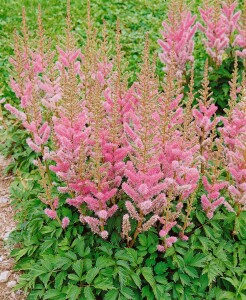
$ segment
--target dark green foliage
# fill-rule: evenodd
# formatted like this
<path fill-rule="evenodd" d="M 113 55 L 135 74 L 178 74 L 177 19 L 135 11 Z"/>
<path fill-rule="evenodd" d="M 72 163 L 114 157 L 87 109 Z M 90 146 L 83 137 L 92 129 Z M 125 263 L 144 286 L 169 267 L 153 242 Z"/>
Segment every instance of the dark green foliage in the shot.
<path fill-rule="evenodd" d="M 246 246 L 245 231 L 236 236 L 231 236 L 236 217 L 231 213 L 225 212 L 218 212 L 212 221 L 209 221 L 201 211 L 197 212 L 193 232 L 188 242 L 179 241 L 164 254 L 156 252 L 157 238 L 157 232 L 153 230 L 139 235 L 136 246 L 136 250 L 127 248 L 122 244 L 111 241 L 104 241 L 99 237 L 93 234 L 78 221 L 78 216 L 63 205 L 62 214 L 70 217 L 71 222 L 68 228 L 64 231 L 58 226 L 57 222 L 47 218 L 43 211 L 44 207 L 36 197 L 40 188 L 35 179 L 39 177 L 34 170 L 32 174 L 33 181 L 28 181 L 28 177 L 22 173 L 22 179 L 17 177 L 11 188 L 14 206 L 22 210 L 16 215 L 19 222 L 17 230 L 12 234 L 12 240 L 15 245 L 22 245 L 11 251 L 17 262 L 15 269 L 25 271 L 17 287 L 29 292 L 28 299 L 104 299 L 108 300 L 117 299 L 237 299 L 245 299 L 246 286 L 245 282 L 246 260 L 245 252 Z M 245 229 L 245 215 L 238 221 Z"/>

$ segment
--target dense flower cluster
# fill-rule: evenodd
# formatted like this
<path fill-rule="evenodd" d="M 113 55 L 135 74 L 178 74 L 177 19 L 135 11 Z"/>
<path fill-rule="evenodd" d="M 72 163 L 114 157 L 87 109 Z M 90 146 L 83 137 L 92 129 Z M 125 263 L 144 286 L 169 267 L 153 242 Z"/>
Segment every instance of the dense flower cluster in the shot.
<path fill-rule="evenodd" d="M 174 61 L 178 67 L 177 74 L 180 79 L 186 68 L 187 62 L 193 62 L 194 37 L 198 29 L 206 36 L 203 40 L 207 52 L 218 67 L 221 64 L 226 50 L 231 45 L 240 47 L 240 50 L 236 50 L 237 55 L 245 59 L 246 55 L 245 49 L 246 43 L 246 21 L 245 12 L 241 17 L 241 12 L 236 10 L 238 6 L 237 1 L 233 2 L 222 2 L 215 0 L 209 5 L 205 3 L 204 7 L 199 9 L 202 23 L 196 22 L 196 15 L 192 16 L 192 14 L 184 4 L 180 5 L 174 3 L 168 14 L 167 20 L 163 21 L 163 29 L 161 32 L 163 40 L 159 39 L 158 42 L 162 49 L 162 53 L 160 53 L 160 59 L 165 65 L 164 70 L 167 71 Z"/>
<path fill-rule="evenodd" d="M 181 80 L 187 61 L 193 61 L 192 53 L 194 45 L 193 38 L 198 26 L 195 22 L 196 17 L 191 15 L 187 8 L 181 9 L 178 18 L 169 14 L 162 33 L 164 41 L 158 41 L 164 52 L 159 56 L 166 66 L 166 73 L 160 93 L 160 83 L 155 75 L 155 63 L 150 62 L 148 40 L 147 36 L 143 56 L 143 61 L 137 81 L 128 87 L 127 80 L 122 69 L 122 56 L 119 25 L 117 25 L 116 44 L 116 54 L 113 60 L 108 56 L 107 34 L 104 28 L 102 41 L 97 39 L 89 17 L 88 22 L 87 39 L 83 50 L 76 47 L 70 17 L 70 9 L 68 4 L 66 35 L 64 42 L 57 47 L 57 53 L 50 51 L 43 32 L 40 11 L 38 21 L 38 31 L 39 43 L 34 50 L 29 46 L 28 32 L 23 11 L 23 37 L 15 35 L 15 56 L 10 59 L 13 69 L 10 85 L 20 101 L 20 110 L 6 103 L 5 108 L 18 118 L 31 136 L 26 140 L 30 148 L 38 154 L 34 162 L 40 173 L 43 192 L 38 198 L 47 205 L 45 213 L 49 218 L 57 220 L 64 229 L 71 223 L 66 215 L 61 220 L 58 213 L 59 199 L 53 196 L 53 192 L 56 187 L 51 180 L 55 173 L 61 184 L 56 189 L 67 196 L 66 203 L 78 209 L 81 223 L 89 226 L 92 232 L 99 235 L 104 239 L 108 238 L 107 220 L 117 213 L 122 215 L 122 238 L 126 240 L 128 246 L 132 247 L 139 233 L 147 231 L 154 226 L 158 228 L 160 241 L 157 247 L 159 251 L 164 251 L 175 243 L 177 239 L 188 240 L 187 230 L 192 224 L 191 214 L 197 204 L 197 190 L 202 187 L 201 205 L 208 218 L 212 218 L 216 209 L 222 204 L 230 211 L 245 210 L 246 197 L 245 140 L 246 125 L 245 86 L 241 90 L 241 102 L 233 107 L 230 116 L 222 118 L 216 116 L 217 107 L 213 102 L 209 86 L 208 73 L 209 68 L 207 59 L 204 70 L 204 77 L 197 106 L 193 107 L 194 70 L 191 71 L 190 90 L 187 95 L 182 90 Z M 235 30 L 239 30 L 234 44 L 245 47 L 242 33 L 238 24 L 240 13 L 235 13 L 236 3 L 230 5 L 224 4 L 219 10 L 215 8 L 200 9 L 205 26 L 198 25 L 208 38 L 205 43 L 208 53 L 217 63 L 221 63 L 223 51 L 229 44 L 229 40 Z M 221 179 L 221 172 L 225 159 L 227 171 L 231 174 L 231 181 Z M 237 98 L 236 82 L 231 83 L 232 95 Z M 217 132 L 218 123 L 222 120 L 224 124 L 218 139 Z M 226 200 L 226 193 L 232 197 L 233 201 L 230 205 Z M 188 101 L 183 106 L 183 99 L 187 97 Z"/>
<path fill-rule="evenodd" d="M 159 45 L 162 47 L 163 51 L 160 55 L 160 59 L 166 66 L 163 70 L 167 71 L 169 67 L 173 62 L 173 56 L 178 68 L 177 73 L 178 77 L 181 77 L 183 72 L 185 69 L 187 61 L 193 61 L 194 59 L 192 54 L 194 47 L 194 43 L 193 38 L 196 32 L 197 28 L 197 24 L 195 24 L 196 16 L 192 16 L 191 12 L 186 9 L 182 9 L 179 7 L 174 6 L 174 9 L 169 11 L 167 20 L 163 22 L 163 30 L 161 31 L 163 40 L 158 40 Z M 180 13 L 176 13 L 175 9 L 181 9 Z"/>
<path fill-rule="evenodd" d="M 246 109 L 245 84 L 242 91 L 242 100 L 237 104 L 233 110 L 230 118 L 224 118 L 224 127 L 220 130 L 224 138 L 228 173 L 232 176 L 232 181 L 229 181 L 229 185 L 228 189 L 229 193 L 237 207 L 239 212 L 246 209 L 246 155 Z M 233 210 L 231 207 L 229 210 Z"/>

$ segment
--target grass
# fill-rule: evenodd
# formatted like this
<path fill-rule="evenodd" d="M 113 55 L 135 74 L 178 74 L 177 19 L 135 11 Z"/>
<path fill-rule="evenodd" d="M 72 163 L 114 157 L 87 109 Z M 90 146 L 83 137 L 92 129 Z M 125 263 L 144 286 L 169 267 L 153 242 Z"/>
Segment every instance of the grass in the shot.
<path fill-rule="evenodd" d="M 149 31 L 150 40 L 152 41 L 151 46 L 152 51 L 157 48 L 157 40 L 160 35 L 159 31 L 161 27 L 161 23 L 165 16 L 167 1 L 154 0 L 150 1 L 133 0 L 127 1 L 122 0 L 116 1 L 98 0 L 91 3 L 91 11 L 95 26 L 100 30 L 104 18 L 106 20 L 108 28 L 109 40 L 113 40 L 115 31 L 116 19 L 120 18 L 122 25 L 122 41 L 123 49 L 126 54 L 126 58 L 129 62 L 129 69 L 134 70 L 140 59 L 145 33 Z M 43 23 L 49 37 L 51 37 L 54 43 L 64 31 L 66 11 L 66 0 L 54 0 L 48 1 L 44 0 L 36 1 L 38 0 L 29 1 L 25 0 L 13 1 L 15 0 L 6 1 L 0 0 L 0 32 L 3 34 L 0 42 L 0 80 L 3 84 L 4 92 L 9 91 L 8 86 L 8 68 L 9 66 L 8 59 L 12 52 L 12 45 L 14 29 L 20 30 L 22 17 L 21 15 L 22 7 L 25 6 L 31 36 L 36 28 L 36 20 L 38 4 L 41 4 L 43 15 Z M 74 29 L 81 44 L 85 35 L 87 6 L 85 1 L 71 1 L 71 12 L 74 23 Z"/>
<path fill-rule="evenodd" d="M 160 31 L 162 26 L 162 22 L 165 18 L 168 6 L 168 1 L 164 0 L 92 0 L 91 3 L 91 13 L 94 20 L 94 25 L 100 30 L 104 18 L 107 22 L 109 39 L 112 43 L 114 36 L 117 17 L 121 20 L 122 28 L 122 45 L 128 65 L 129 71 L 133 72 L 133 78 L 138 68 L 143 47 L 145 34 L 149 33 L 150 44 L 151 52 L 160 50 L 156 40 L 161 37 Z M 66 11 L 66 0 L 7 0 L 0 0 L 0 30 L 1 34 L 0 45 L 0 90 L 4 96 L 14 97 L 8 86 L 9 76 L 9 65 L 8 61 L 9 57 L 12 53 L 12 45 L 14 29 L 21 30 L 22 6 L 26 8 L 27 18 L 31 36 L 34 34 L 36 27 L 36 21 L 38 4 L 40 4 L 43 12 L 43 23 L 48 35 L 52 38 L 54 46 L 58 38 L 64 32 Z M 74 25 L 74 29 L 77 34 L 78 39 L 81 45 L 85 36 L 87 7 L 86 0 L 81 1 L 75 0 L 71 0 L 71 12 Z M 201 0 L 196 0 L 192 7 L 196 11 Z M 159 61 L 158 68 L 160 70 L 162 66 Z"/>

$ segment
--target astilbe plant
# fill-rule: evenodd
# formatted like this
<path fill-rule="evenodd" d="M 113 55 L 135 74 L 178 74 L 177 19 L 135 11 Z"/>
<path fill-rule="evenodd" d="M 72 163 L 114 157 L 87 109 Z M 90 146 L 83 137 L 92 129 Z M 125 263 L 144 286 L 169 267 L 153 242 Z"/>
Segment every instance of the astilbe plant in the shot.
<path fill-rule="evenodd" d="M 241 14 L 241 11 L 234 11 L 236 10 L 238 6 L 238 2 L 237 1 L 233 1 L 229 0 L 227 1 L 222 3 L 222 16 L 224 17 L 225 23 L 226 29 L 227 27 L 226 33 L 229 39 L 229 42 L 232 43 L 234 36 L 235 30 L 237 30 L 239 26 L 238 22 L 240 18 Z"/>
<path fill-rule="evenodd" d="M 223 137 L 225 146 L 226 164 L 229 177 L 229 188 L 228 186 L 229 195 L 233 202 L 237 215 L 238 217 L 241 212 L 246 210 L 246 164 L 245 166 L 246 158 L 246 96 L 245 85 L 246 81 L 244 72 L 241 89 L 240 102 L 236 102 L 237 98 L 235 99 L 231 98 L 230 104 L 230 109 L 231 110 L 227 111 L 228 116 L 227 118 L 223 118 L 224 126 L 221 130 L 221 133 Z M 236 80 L 232 85 L 231 89 L 237 90 L 236 87 Z M 232 207 L 229 211 L 233 211 Z"/>
<path fill-rule="evenodd" d="M 213 216 L 216 209 L 223 204 L 229 211 L 233 211 L 236 204 L 238 212 L 245 209 L 245 78 L 241 87 L 242 99 L 241 103 L 237 105 L 237 73 L 235 69 L 231 83 L 231 92 L 230 111 L 227 117 L 221 118 L 216 116 L 217 109 L 211 97 L 208 76 L 208 60 L 205 64 L 204 77 L 197 106 L 193 107 L 195 101 L 194 84 L 194 63 L 191 70 L 191 77 L 187 95 L 183 89 L 182 75 L 186 68 L 187 61 L 192 61 L 193 39 L 197 26 L 190 12 L 178 2 L 179 10 L 176 16 L 169 15 L 169 23 L 164 23 L 163 41 L 159 41 L 163 51 L 161 59 L 166 65 L 166 73 L 161 84 L 155 73 L 155 58 L 150 62 L 148 36 L 146 39 L 141 70 L 137 80 L 129 88 L 123 64 L 124 58 L 120 43 L 120 26 L 118 21 L 116 32 L 116 52 L 113 58 L 110 56 L 105 24 L 103 28 L 103 39 L 98 39 L 90 17 L 90 8 L 88 4 L 88 24 L 86 41 L 82 50 L 76 46 L 76 40 L 73 33 L 70 12 L 70 6 L 68 0 L 65 38 L 57 47 L 57 51 L 50 51 L 50 44 L 46 40 L 42 26 L 40 8 L 38 19 L 38 46 L 33 49 L 30 44 L 24 10 L 23 14 L 23 36 L 15 35 L 15 55 L 11 60 L 13 72 L 9 83 L 20 102 L 20 110 L 8 103 L 4 106 L 19 119 L 30 136 L 27 140 L 28 146 L 37 153 L 35 162 L 40 174 L 40 183 L 44 191 L 38 196 L 47 206 L 45 213 L 49 218 L 56 219 L 63 228 L 67 227 L 70 221 L 67 216 L 60 217 L 57 208 L 61 206 L 57 192 L 65 194 L 67 204 L 76 208 L 80 216 L 81 226 L 89 226 L 92 232 L 105 239 L 109 237 L 108 220 L 116 213 L 122 217 L 122 237 L 126 242 L 128 247 L 133 247 L 139 234 L 153 227 L 157 229 L 160 238 L 157 249 L 162 252 L 173 245 L 178 239 L 187 240 L 192 222 L 192 212 L 195 208 L 197 191 L 203 187 L 204 193 L 201 198 L 202 207 L 209 218 Z M 207 27 L 203 29 L 208 39 L 208 46 L 211 55 L 218 65 L 221 61 L 221 56 L 228 43 L 228 38 L 238 26 L 239 13 L 234 13 L 235 3 L 214 9 L 201 10 L 202 16 Z M 225 168 L 231 175 L 230 186 L 221 176 Z M 230 205 L 225 199 L 227 188 L 234 201 Z M 217 129 L 221 120 L 225 123 L 219 138 Z M 176 21 L 171 25 L 173 16 Z"/>
<path fill-rule="evenodd" d="M 217 137 L 217 133 L 216 132 L 218 123 L 220 122 L 220 118 L 216 116 L 217 107 L 213 102 L 212 94 L 210 91 L 208 75 L 208 60 L 206 60 L 204 70 L 204 76 L 202 84 L 202 88 L 200 91 L 200 96 L 198 102 L 198 108 L 194 108 L 193 111 L 197 134 L 199 137 L 199 150 L 200 170 L 203 188 L 207 192 L 201 196 L 201 202 L 203 210 L 205 211 L 208 218 L 212 218 L 216 209 L 223 204 L 227 207 L 229 207 L 229 205 L 221 195 L 223 191 L 228 185 L 226 181 L 221 179 L 221 172 L 223 172 L 224 156 L 223 148 L 221 139 Z"/>
<path fill-rule="evenodd" d="M 163 227 L 159 234 L 162 239 L 162 244 L 159 245 L 159 250 L 163 251 L 172 244 L 168 241 L 176 242 L 177 238 L 173 236 L 167 237 L 171 230 L 176 224 L 180 231 L 179 236 L 185 240 L 189 238 L 184 235 L 185 230 L 191 223 L 189 219 L 196 189 L 199 178 L 199 173 L 196 167 L 195 154 L 198 149 L 196 138 L 194 135 L 187 136 L 187 130 L 193 128 L 190 106 L 193 99 L 191 94 L 184 113 L 181 105 L 181 101 L 183 97 L 182 88 L 179 79 L 176 75 L 177 66 L 174 62 L 164 78 L 163 89 L 163 93 L 159 99 L 159 103 L 160 107 L 159 112 L 160 123 L 159 132 L 160 154 L 159 159 L 161 163 L 161 168 L 163 173 L 164 185 L 164 191 L 166 198 L 166 202 L 161 213 L 160 221 Z"/>
<path fill-rule="evenodd" d="M 236 51 L 236 54 L 241 57 L 245 59 L 246 57 L 246 1 L 244 1 L 243 9 L 243 13 L 242 14 L 241 19 L 237 27 L 238 33 L 235 38 L 233 45 L 234 46 L 238 46 L 242 49 Z"/>
<path fill-rule="evenodd" d="M 30 45 L 29 34 L 26 22 L 25 10 L 23 9 L 22 15 L 23 19 L 22 36 L 18 35 L 15 31 L 15 41 L 14 56 L 10 58 L 13 69 L 12 75 L 10 79 L 10 85 L 18 98 L 20 99 L 21 111 L 9 104 L 6 104 L 5 107 L 18 118 L 31 136 L 26 141 L 30 148 L 37 153 L 45 156 L 46 145 L 50 136 L 51 130 L 49 121 L 50 114 L 47 115 L 43 106 L 43 88 L 42 77 L 44 81 L 50 72 L 49 67 L 51 64 L 55 53 L 48 50 L 49 45 L 45 41 L 44 31 L 42 26 L 41 15 L 41 10 L 39 6 L 38 23 L 38 30 L 37 34 L 39 41 L 36 48 L 31 49 Z M 58 206 L 58 199 L 52 197 L 52 184 L 48 165 L 46 162 L 42 162 L 40 158 L 36 158 L 35 163 L 39 169 L 41 177 L 40 183 L 43 188 L 43 193 L 39 195 L 40 200 L 49 206 L 45 211 L 50 218 L 55 219 L 61 224 L 61 221 L 57 215 L 56 210 Z M 48 90 L 52 94 L 52 87 Z"/>
<path fill-rule="evenodd" d="M 228 33 L 230 36 L 232 27 L 228 19 L 229 14 L 227 18 L 223 13 L 220 1 L 216 0 L 209 6 L 208 6 L 207 2 L 204 8 L 200 8 L 200 12 L 204 25 L 198 24 L 200 30 L 204 33 L 206 37 L 204 40 L 205 47 L 207 52 L 218 67 L 221 64 L 224 52 L 228 48 L 229 44 L 229 40 Z M 228 12 L 228 7 L 223 7 L 226 12 Z"/>
<path fill-rule="evenodd" d="M 107 238 L 108 233 L 105 229 L 106 221 L 117 211 L 116 199 L 117 189 L 121 183 L 125 165 L 123 159 L 128 152 L 123 142 L 123 116 L 119 112 L 125 109 L 124 98 L 130 96 L 123 90 L 124 97 L 120 97 L 121 87 L 120 70 L 114 72 L 112 63 L 107 59 L 107 48 L 106 33 L 104 29 L 104 39 L 99 50 L 81 55 L 79 50 L 70 47 L 74 44 L 71 35 L 70 17 L 68 13 L 67 24 L 67 34 L 66 51 L 60 50 L 59 66 L 61 74 L 62 101 L 58 108 L 60 113 L 59 117 L 53 117 L 55 135 L 58 142 L 56 151 L 51 153 L 57 165 L 50 168 L 68 185 L 59 188 L 60 191 L 72 193 L 73 197 L 67 199 L 67 203 L 76 207 L 80 213 L 80 219 L 82 223 L 87 223 L 94 233 L 100 234 L 103 238 Z M 91 28 L 90 17 L 88 15 L 88 35 L 86 48 L 96 44 L 95 33 Z M 80 54 L 82 65 L 77 59 Z M 95 213 L 91 215 L 90 211 Z"/>
<path fill-rule="evenodd" d="M 127 139 L 131 147 L 130 156 L 130 161 L 127 162 L 126 167 L 125 174 L 127 178 L 127 182 L 123 183 L 122 187 L 125 192 L 132 199 L 134 206 L 130 200 L 125 202 L 126 207 L 129 214 L 124 216 L 123 230 L 122 235 L 126 237 L 128 242 L 132 246 L 140 232 L 146 231 L 155 224 L 158 218 L 157 210 L 164 205 L 165 195 L 161 193 L 165 185 L 161 181 L 163 177 L 160 166 L 158 140 L 158 111 L 157 100 L 159 96 L 158 87 L 158 82 L 155 77 L 154 70 L 149 61 L 149 55 L 148 40 L 147 38 L 145 46 L 142 68 L 135 89 L 136 103 L 128 113 L 130 122 L 125 122 L 124 126 Z M 137 221 L 137 226 L 133 238 L 129 237 L 130 226 L 128 221 L 129 216 Z M 146 218 L 150 213 L 154 213 L 147 221 Z"/>
<path fill-rule="evenodd" d="M 206 48 L 207 52 L 218 67 L 222 62 L 224 54 L 227 48 L 239 46 L 242 49 L 236 51 L 237 56 L 245 57 L 245 50 L 244 50 L 246 41 L 245 30 L 245 8 L 242 13 L 238 8 L 238 2 L 229 0 L 221 3 L 220 1 L 215 0 L 212 5 L 208 6 L 206 3 L 204 9 L 200 9 L 200 13 L 204 24 L 202 26 L 199 22 L 198 26 L 205 35 L 206 37 L 204 41 Z"/>
<path fill-rule="evenodd" d="M 197 29 L 197 25 L 195 22 L 197 16 L 193 16 L 186 6 L 182 1 L 176 1 L 178 2 L 172 3 L 172 7 L 168 13 L 167 20 L 163 22 L 163 30 L 161 31 L 163 40 L 159 39 L 158 42 L 162 49 L 162 53 L 159 55 L 161 60 L 165 65 L 164 71 L 168 71 L 174 60 L 177 65 L 177 74 L 180 79 L 185 70 L 187 62 L 194 60 L 193 53 L 194 43 L 193 39 Z"/>

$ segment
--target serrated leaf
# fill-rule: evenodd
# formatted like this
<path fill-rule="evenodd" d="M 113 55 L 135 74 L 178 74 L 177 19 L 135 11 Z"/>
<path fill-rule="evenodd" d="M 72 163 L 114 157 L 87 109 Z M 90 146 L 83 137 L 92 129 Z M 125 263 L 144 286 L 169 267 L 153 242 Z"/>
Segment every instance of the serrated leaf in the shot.
<path fill-rule="evenodd" d="M 131 272 L 131 276 L 134 282 L 139 289 L 141 288 L 141 280 L 139 275 L 133 272 L 132 274 Z"/>
<path fill-rule="evenodd" d="M 145 267 L 141 269 L 141 272 L 146 281 L 149 283 L 152 288 L 155 295 L 157 298 L 156 289 L 155 291 L 156 285 L 156 283 L 153 275 L 153 271 L 151 267 Z"/>
<path fill-rule="evenodd" d="M 121 286 L 125 286 L 129 278 L 129 274 L 128 271 L 120 267 L 118 270 L 119 281 Z"/>
<path fill-rule="evenodd" d="M 173 281 L 176 282 L 179 280 L 179 273 L 177 270 L 175 273 L 174 271 L 173 277 Z"/>
<path fill-rule="evenodd" d="M 29 248 L 25 248 L 23 249 L 17 250 L 19 251 L 12 256 L 14 256 L 16 261 L 17 261 L 22 257 L 28 252 Z"/>
<path fill-rule="evenodd" d="M 92 283 L 92 282 L 97 275 L 98 275 L 99 271 L 100 270 L 96 267 L 93 268 L 87 272 L 86 277 L 86 281 L 88 284 Z"/>
<path fill-rule="evenodd" d="M 48 271 L 40 266 L 36 267 L 38 268 L 32 269 L 31 268 L 30 274 L 32 278 L 35 278 L 43 274 L 46 274 L 47 272 Z"/>
<path fill-rule="evenodd" d="M 68 279 L 75 281 L 75 282 L 79 282 L 79 277 L 75 274 L 69 274 L 68 277 Z"/>
<path fill-rule="evenodd" d="M 83 239 L 79 238 L 77 239 L 76 239 L 74 243 L 75 245 L 76 252 L 78 253 L 81 258 L 82 256 L 82 258 L 86 256 L 85 247 L 85 243 Z"/>
<path fill-rule="evenodd" d="M 121 251 L 117 251 L 115 255 L 116 260 L 122 260 L 129 261 L 130 259 L 130 258 L 128 254 L 125 250 L 119 250 Z"/>
<path fill-rule="evenodd" d="M 100 269 L 108 267 L 113 266 L 115 265 L 115 261 L 113 259 L 104 257 L 99 257 L 96 261 L 96 266 L 99 270 Z"/>
<path fill-rule="evenodd" d="M 47 240 L 42 243 L 40 247 L 40 252 L 43 253 L 47 250 L 51 248 L 52 248 L 53 244 L 57 241 L 54 239 L 50 240 Z"/>
<path fill-rule="evenodd" d="M 163 262 L 160 262 L 156 264 L 154 268 L 154 270 L 157 275 L 164 274 L 165 272 L 168 268 L 167 264 Z"/>
<path fill-rule="evenodd" d="M 118 298 L 118 294 L 119 294 L 118 290 L 114 289 L 116 290 L 111 290 L 106 293 L 104 297 L 104 300 L 116 300 Z"/>
<path fill-rule="evenodd" d="M 54 270 L 57 269 L 59 269 L 66 265 L 66 264 L 70 266 L 72 263 L 72 262 L 69 258 L 62 256 L 58 257 L 56 260 L 55 258 L 54 266 Z"/>
<path fill-rule="evenodd" d="M 52 272 L 48 272 L 50 273 L 43 274 L 39 276 L 39 278 L 43 283 L 46 289 L 47 287 L 47 285 L 50 278 L 52 274 Z"/>
<path fill-rule="evenodd" d="M 125 268 L 126 269 L 130 269 L 129 263 L 127 261 L 123 260 L 118 260 L 116 263 L 116 264 Z"/>
<path fill-rule="evenodd" d="M 129 257 L 132 264 L 132 266 L 136 266 L 137 265 L 138 255 L 137 251 L 131 248 L 126 248 L 126 249 L 128 256 Z"/>
<path fill-rule="evenodd" d="M 57 299 L 57 296 L 58 298 L 61 294 L 61 292 L 57 290 L 53 289 L 51 289 L 47 291 L 44 295 L 43 300 L 50 299 Z"/>
<path fill-rule="evenodd" d="M 123 287 L 120 292 L 121 292 L 121 293 L 126 299 L 130 299 L 130 300 L 134 298 L 134 291 L 131 289 L 127 287 Z"/>
<path fill-rule="evenodd" d="M 84 266 L 86 271 L 90 270 L 92 267 L 92 260 L 88 258 L 83 260 Z"/>
<path fill-rule="evenodd" d="M 79 287 L 75 285 L 69 285 L 69 287 L 67 291 L 67 296 L 69 300 L 77 300 L 81 292 L 81 287 Z"/>
<path fill-rule="evenodd" d="M 73 261 L 76 261 L 77 259 L 77 258 L 76 254 L 70 251 L 67 251 L 65 254 L 65 256 Z"/>
<path fill-rule="evenodd" d="M 155 276 L 156 283 L 157 282 L 161 284 L 166 286 L 168 282 L 166 277 L 165 277 L 162 275 L 159 275 Z"/>
<path fill-rule="evenodd" d="M 180 280 L 182 284 L 183 285 L 189 285 L 190 283 L 190 279 L 188 275 L 184 274 L 180 274 L 179 278 L 180 276 Z"/>
<path fill-rule="evenodd" d="M 115 289 L 114 285 L 113 285 L 112 281 L 111 281 L 107 278 L 97 278 L 97 279 L 94 284 L 94 287 L 97 289 L 107 291 L 105 290 Z"/>
<path fill-rule="evenodd" d="M 192 260 L 189 264 L 190 266 L 203 268 L 205 265 L 206 260 L 207 262 L 207 257 L 205 256 L 203 255 L 205 254 L 198 254 L 194 256 Z"/>
<path fill-rule="evenodd" d="M 139 240 L 140 245 L 146 248 L 148 245 L 148 241 L 146 236 L 144 235 L 146 234 L 139 234 L 138 238 Z"/>
<path fill-rule="evenodd" d="M 155 298 L 155 297 L 149 286 L 144 286 L 142 289 L 142 299 L 154 300 Z"/>
<path fill-rule="evenodd" d="M 222 275 L 222 270 L 221 272 L 220 267 L 215 261 L 211 261 L 206 267 L 207 268 L 204 268 L 202 273 L 205 274 L 207 273 L 208 279 L 208 283 L 209 285 L 216 279 L 218 275 Z"/>
<path fill-rule="evenodd" d="M 64 279 L 66 278 L 67 274 L 65 271 L 61 271 L 63 272 L 59 272 L 55 277 L 55 288 L 59 290 L 60 290 L 63 284 Z"/>
<path fill-rule="evenodd" d="M 196 269 L 195 268 L 190 266 L 186 266 L 184 269 L 185 273 L 187 274 L 192 278 L 198 278 L 198 273 Z"/>
<path fill-rule="evenodd" d="M 96 300 L 95 296 L 94 295 L 91 287 L 88 286 L 84 288 L 84 293 L 86 300 Z"/>
<path fill-rule="evenodd" d="M 73 265 L 73 269 L 80 278 L 83 272 L 83 261 L 81 260 L 76 261 Z"/>

